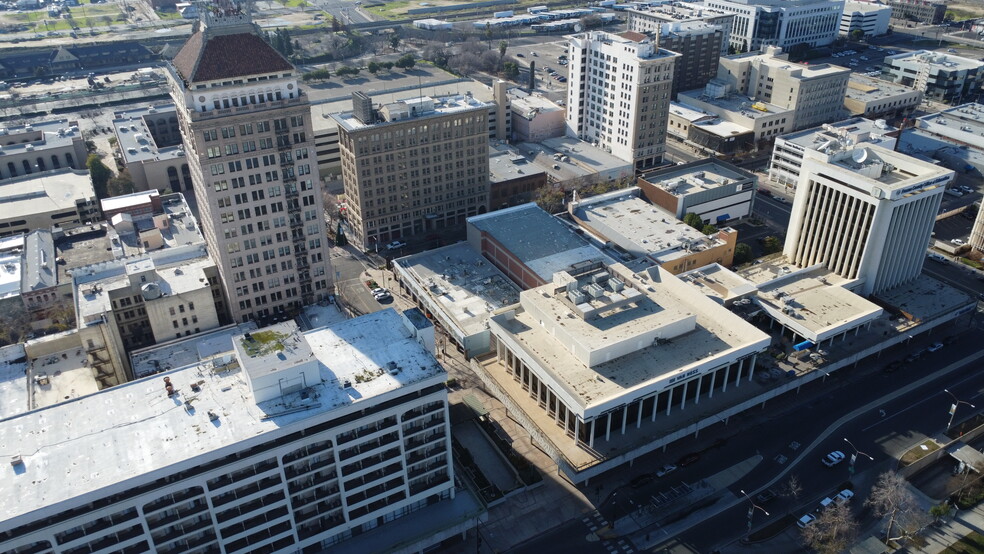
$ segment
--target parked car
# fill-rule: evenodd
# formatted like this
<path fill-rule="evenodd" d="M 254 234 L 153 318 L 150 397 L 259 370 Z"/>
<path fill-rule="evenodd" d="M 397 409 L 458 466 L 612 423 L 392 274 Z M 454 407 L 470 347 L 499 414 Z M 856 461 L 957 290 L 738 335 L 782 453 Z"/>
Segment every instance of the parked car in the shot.
<path fill-rule="evenodd" d="M 844 489 L 834 497 L 834 501 L 839 504 L 843 504 L 849 502 L 854 495 L 853 491 L 849 489 Z"/>
<path fill-rule="evenodd" d="M 657 471 L 656 476 L 661 478 L 676 470 L 678 468 L 674 465 L 669 464 L 664 466 Z"/>
<path fill-rule="evenodd" d="M 902 368 L 906 363 L 901 360 L 894 360 L 888 364 L 883 368 L 883 372 L 887 373 L 891 373 L 897 370 Z"/>
<path fill-rule="evenodd" d="M 653 481 L 654 477 L 653 473 L 645 473 L 633 478 L 630 482 L 630 486 L 633 488 L 639 488 Z"/>
<path fill-rule="evenodd" d="M 958 245 L 956 246 L 961 246 L 965 244 L 964 240 L 957 238 L 955 238 L 950 240 L 951 244 Z"/>
<path fill-rule="evenodd" d="M 800 518 L 797 522 L 797 526 L 801 528 L 805 528 L 814 523 L 817 518 L 812 514 L 806 514 Z"/>
<path fill-rule="evenodd" d="M 905 358 L 905 362 L 909 363 L 913 362 L 917 360 L 922 356 L 923 352 L 924 351 L 919 351 L 910 354 Z"/>
<path fill-rule="evenodd" d="M 927 348 L 927 351 L 931 353 L 934 352 L 941 350 L 944 346 L 943 343 L 938 342 L 933 344 Z"/>
<path fill-rule="evenodd" d="M 406 246 L 406 243 L 401 241 L 394 241 L 386 245 L 386 249 L 391 250 L 396 250 L 402 248 Z"/>
<path fill-rule="evenodd" d="M 676 465 L 680 467 L 685 467 L 693 464 L 700 460 L 700 456 L 698 453 L 688 453 L 677 460 Z"/>
<path fill-rule="evenodd" d="M 845 454 L 840 451 L 833 451 L 828 454 L 822 459 L 822 463 L 827 467 L 832 467 L 842 462 L 845 458 Z"/>

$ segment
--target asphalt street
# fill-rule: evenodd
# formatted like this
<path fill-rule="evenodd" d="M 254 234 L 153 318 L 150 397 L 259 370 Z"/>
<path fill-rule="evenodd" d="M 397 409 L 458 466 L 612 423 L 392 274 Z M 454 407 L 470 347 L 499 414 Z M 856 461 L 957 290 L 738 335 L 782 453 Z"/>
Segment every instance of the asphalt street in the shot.
<path fill-rule="evenodd" d="M 748 458 L 761 454 L 763 462 L 731 488 L 732 500 L 740 497 L 739 488 L 754 495 L 780 473 L 797 476 L 803 489 L 798 501 L 780 498 L 767 506 L 773 518 L 788 512 L 811 510 L 815 501 L 831 493 L 851 477 L 846 462 L 829 470 L 819 463 L 823 455 L 832 450 L 853 452 L 844 439 L 848 438 L 860 450 L 873 456 L 874 462 L 859 458 L 855 480 L 870 479 L 893 465 L 896 457 L 921 440 L 944 430 L 950 401 L 942 389 L 947 388 L 973 400 L 984 392 L 984 375 L 974 371 L 973 363 L 890 402 L 878 403 L 883 395 L 925 377 L 927 373 L 976 353 L 980 328 L 964 323 L 945 327 L 866 364 L 805 386 L 798 395 L 792 394 L 765 405 L 762 414 L 753 409 L 710 431 L 703 440 L 713 437 L 727 441 L 723 446 L 701 454 L 700 461 L 635 490 L 627 483 L 639 473 L 653 470 L 655 464 L 636 464 L 636 471 L 624 471 L 624 486 L 599 507 L 602 516 L 610 520 L 624 515 L 649 500 L 652 496 L 682 482 L 693 483 Z M 695 526 L 668 544 L 654 547 L 654 553 L 672 545 L 693 552 L 708 552 L 728 546 L 747 532 L 747 504 L 743 504 Z M 513 551 L 518 553 L 585 552 L 608 552 L 620 546 L 617 539 L 602 541 L 591 540 L 591 518 L 572 520 Z M 953 344 L 888 375 L 881 370 L 885 365 L 946 336 L 954 335 Z M 862 415 L 835 429 L 828 429 L 832 423 L 861 405 L 868 408 Z M 688 452 L 686 441 L 670 450 L 670 460 Z M 805 447 L 829 430 L 829 435 L 817 448 L 804 452 Z M 757 511 L 753 519 L 756 527 L 770 520 Z M 854 507 L 859 508 L 867 491 L 859 491 Z M 647 530 L 656 541 L 662 529 Z M 967 418 L 974 410 L 968 410 L 959 414 Z"/>

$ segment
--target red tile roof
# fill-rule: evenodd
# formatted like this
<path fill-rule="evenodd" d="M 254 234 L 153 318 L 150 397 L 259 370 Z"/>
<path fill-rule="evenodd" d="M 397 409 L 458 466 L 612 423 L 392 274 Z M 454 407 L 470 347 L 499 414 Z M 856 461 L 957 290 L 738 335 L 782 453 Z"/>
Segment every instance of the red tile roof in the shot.
<path fill-rule="evenodd" d="M 292 64 L 259 36 L 251 33 L 244 33 L 206 37 L 201 30 L 191 36 L 172 61 L 175 68 L 187 82 L 198 82 L 243 77 L 252 75 L 282 72 L 294 70 Z"/>
<path fill-rule="evenodd" d="M 633 31 L 626 31 L 618 35 L 628 40 L 635 42 L 641 42 L 647 39 L 647 35 Z"/>

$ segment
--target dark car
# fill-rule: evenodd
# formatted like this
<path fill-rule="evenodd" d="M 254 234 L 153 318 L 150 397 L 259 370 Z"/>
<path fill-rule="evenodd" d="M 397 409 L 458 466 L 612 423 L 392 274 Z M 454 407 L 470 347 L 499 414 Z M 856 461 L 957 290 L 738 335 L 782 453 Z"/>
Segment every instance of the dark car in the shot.
<path fill-rule="evenodd" d="M 700 456 L 698 453 L 688 453 L 677 460 L 676 465 L 681 467 L 685 467 L 693 464 L 700 460 Z"/>
<path fill-rule="evenodd" d="M 630 481 L 630 486 L 633 488 L 639 488 L 653 481 L 654 477 L 653 473 L 646 473 L 638 476 L 634 478 Z"/>
<path fill-rule="evenodd" d="M 768 489 L 758 494 L 755 498 L 759 504 L 765 504 L 775 499 L 777 495 L 776 492 L 771 489 Z"/>
<path fill-rule="evenodd" d="M 901 360 L 895 360 L 886 365 L 882 370 L 886 373 L 891 373 L 897 370 L 902 368 L 906 363 Z"/>
<path fill-rule="evenodd" d="M 910 354 L 905 358 L 905 362 L 909 363 L 913 362 L 917 360 L 922 356 L 923 352 L 924 351 L 919 351 Z"/>

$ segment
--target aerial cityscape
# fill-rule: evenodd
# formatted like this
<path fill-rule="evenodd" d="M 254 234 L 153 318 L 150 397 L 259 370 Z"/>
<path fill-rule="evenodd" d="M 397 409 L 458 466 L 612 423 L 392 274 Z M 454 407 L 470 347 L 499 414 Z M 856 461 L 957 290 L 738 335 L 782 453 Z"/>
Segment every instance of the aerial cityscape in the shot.
<path fill-rule="evenodd" d="M 0 554 L 179 553 L 462 553 L 565 554 L 984 553 L 984 325 L 984 0 L 597 0 L 538 4 L 532 0 L 19 0 L 0 3 L 0 499 Z"/>

